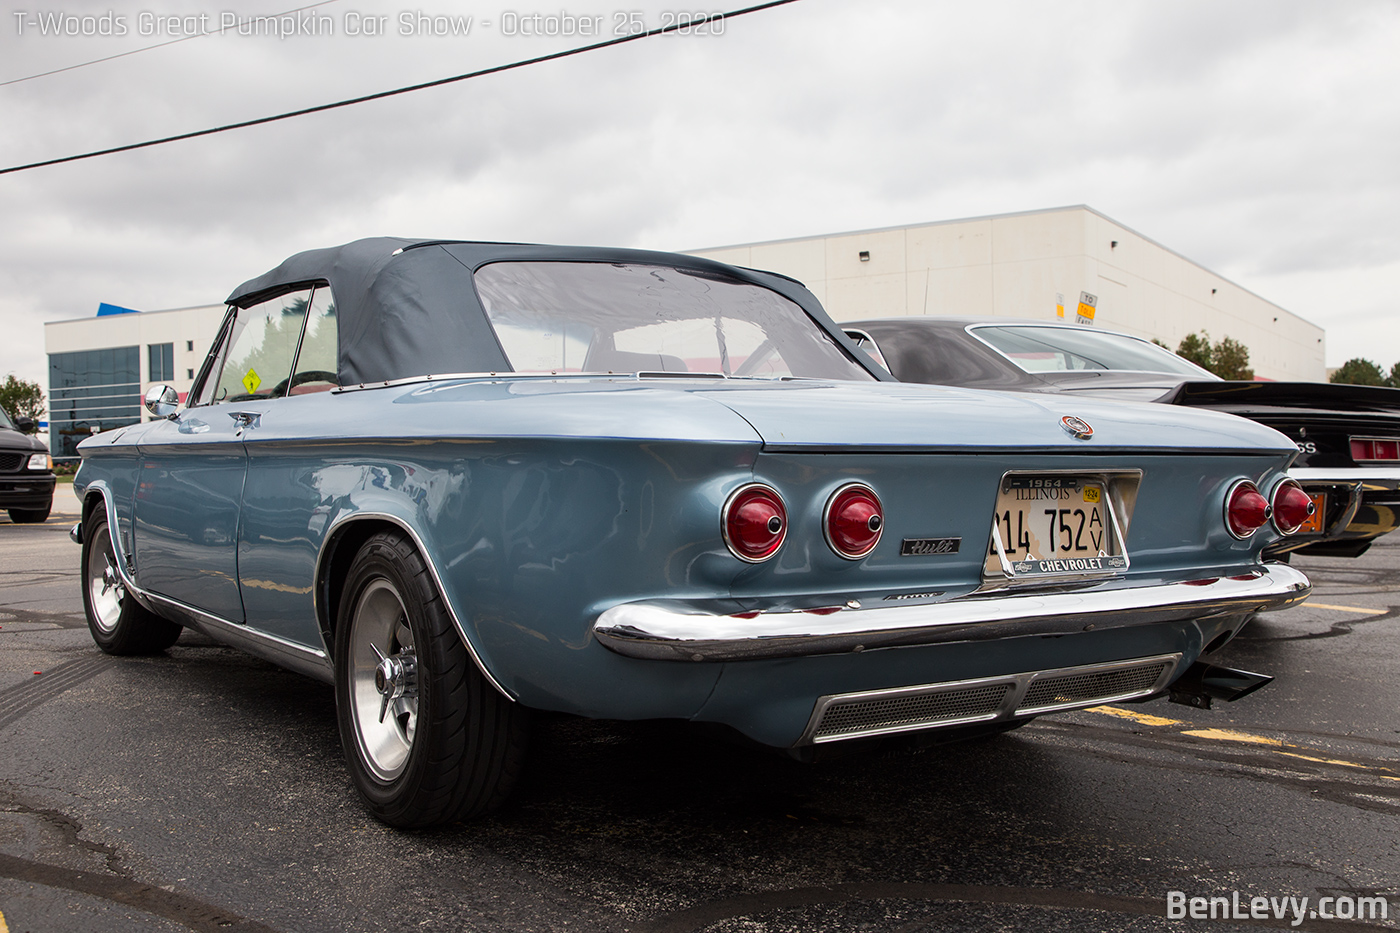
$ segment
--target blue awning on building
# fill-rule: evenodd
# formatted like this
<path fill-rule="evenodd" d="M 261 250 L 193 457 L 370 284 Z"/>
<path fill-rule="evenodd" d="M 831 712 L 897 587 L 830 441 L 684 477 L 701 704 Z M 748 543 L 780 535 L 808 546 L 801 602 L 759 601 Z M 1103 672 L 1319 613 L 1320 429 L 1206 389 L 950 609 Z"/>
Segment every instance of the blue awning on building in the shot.
<path fill-rule="evenodd" d="M 136 313 L 141 313 L 137 310 L 118 306 L 104 302 L 99 304 L 97 316 L 103 316 Z"/>

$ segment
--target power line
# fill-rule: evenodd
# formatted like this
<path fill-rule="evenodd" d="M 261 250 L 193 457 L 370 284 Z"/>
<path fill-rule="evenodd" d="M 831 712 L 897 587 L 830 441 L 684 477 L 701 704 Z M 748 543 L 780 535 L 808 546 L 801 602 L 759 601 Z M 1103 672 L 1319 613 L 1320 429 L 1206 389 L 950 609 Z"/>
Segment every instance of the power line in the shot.
<path fill-rule="evenodd" d="M 563 51 L 423 83 L 226 125 L 115 147 L 0 169 L 1 175 L 151 147 L 279 121 L 359 104 L 517 69 L 697 26 L 714 21 L 722 21 L 792 3 L 797 0 L 771 0 L 754 6 L 707 16 Z"/>
<path fill-rule="evenodd" d="M 206 37 L 210 35 L 221 35 L 229 29 L 237 29 L 254 21 L 254 17 L 239 22 L 235 26 L 221 27 L 215 32 L 203 32 L 100 58 L 28 76 L 0 81 L 1 87 L 62 73 L 191 40 Z M 322 0 L 316 3 L 279 13 L 269 15 L 274 19 L 333 3 L 340 0 Z"/>

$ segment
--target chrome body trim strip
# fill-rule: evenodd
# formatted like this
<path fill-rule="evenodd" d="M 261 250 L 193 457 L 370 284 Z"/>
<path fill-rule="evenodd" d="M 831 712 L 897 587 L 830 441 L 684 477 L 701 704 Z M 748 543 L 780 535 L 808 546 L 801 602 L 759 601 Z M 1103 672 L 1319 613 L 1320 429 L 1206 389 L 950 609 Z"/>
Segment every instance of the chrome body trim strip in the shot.
<path fill-rule="evenodd" d="M 928 604 L 861 607 L 854 599 L 839 610 L 761 612 L 750 619 L 740 606 L 728 614 L 675 599 L 621 604 L 604 611 L 593 624 L 594 634 L 602 645 L 624 656 L 652 660 L 730 661 L 851 652 L 884 647 L 926 645 L 1038 635 L 1054 635 L 1210 618 L 1286 608 L 1306 599 L 1312 587 L 1304 574 L 1286 564 L 1270 563 L 1244 574 L 1207 580 L 1114 587 L 1114 581 L 1063 586 L 1053 593 L 973 594 Z M 824 605 L 841 604 L 841 597 L 833 597 Z"/>
<path fill-rule="evenodd" d="M 1151 695 L 1166 689 L 1178 671 L 1183 654 L 1176 653 L 1110 662 L 924 685 L 823 696 L 817 699 L 808 724 L 796 745 L 818 744 L 916 731 L 926 731 L 964 725 L 1002 721 L 1128 700 Z M 968 691 L 1005 684 L 1009 689 L 994 711 L 922 722 L 913 722 L 855 730 L 838 735 L 816 736 L 826 713 L 831 707 L 867 701 L 889 700 Z M 1021 705 L 1034 682 L 1055 678 L 1106 674 L 1155 664 L 1165 664 L 1152 686 L 1078 700 L 1070 700 L 1027 707 Z"/>
<path fill-rule="evenodd" d="M 497 382 L 507 380 L 515 381 L 534 380 L 539 381 L 613 379 L 667 378 L 714 380 L 731 380 L 735 379 L 764 382 L 796 381 L 807 377 L 791 377 L 733 376 L 721 372 L 611 371 L 573 371 L 569 372 L 513 371 L 504 370 L 492 372 L 473 372 L 442 374 L 425 374 L 390 380 L 337 386 L 329 391 L 334 394 L 404 386 L 422 383 Z"/>
<path fill-rule="evenodd" d="M 163 617 L 200 632 L 215 640 L 286 668 L 329 684 L 335 683 L 333 662 L 324 652 L 245 625 L 231 622 L 168 597 L 148 593 L 147 598 L 153 602 L 153 610 Z"/>
<path fill-rule="evenodd" d="M 519 699 L 506 690 L 487 668 L 471 641 L 447 594 L 442 578 L 423 541 L 415 529 L 402 519 L 389 513 L 360 511 L 346 514 L 336 520 L 326 529 L 317 557 L 313 580 L 313 604 L 318 624 L 324 607 L 320 606 L 319 587 L 315 583 L 320 581 L 323 565 L 327 550 L 326 544 L 342 525 L 359 520 L 383 520 L 395 525 L 409 535 L 428 567 L 455 628 L 474 663 L 487 682 L 506 699 L 515 702 Z"/>

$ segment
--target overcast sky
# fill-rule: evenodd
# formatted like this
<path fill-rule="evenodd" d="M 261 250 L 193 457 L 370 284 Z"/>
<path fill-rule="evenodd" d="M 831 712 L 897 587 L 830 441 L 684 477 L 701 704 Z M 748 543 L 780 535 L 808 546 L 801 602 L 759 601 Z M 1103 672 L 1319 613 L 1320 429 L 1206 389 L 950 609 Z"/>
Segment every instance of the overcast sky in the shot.
<path fill-rule="evenodd" d="M 662 37 L 306 118 L 0 177 L 0 369 L 47 385 L 42 322 L 92 315 L 103 301 L 146 311 L 220 302 L 235 285 L 298 251 L 377 234 L 691 249 L 1084 203 L 1327 329 L 1327 365 L 1364 355 L 1388 369 L 1400 353 L 1400 3 L 968 2 L 805 0 L 726 22 L 722 35 Z M 591 42 L 590 36 L 525 37 L 534 13 L 598 17 L 606 38 L 634 12 L 651 28 L 675 2 L 578 5 L 333 0 L 316 7 L 318 35 L 212 35 L 0 87 L 0 168 L 229 123 L 497 65 Z M 283 12 L 306 0 L 149 0 L 149 5 L 11 0 L 0 23 L 0 83 L 168 41 L 170 16 L 205 17 L 205 24 Z M 416 13 L 474 18 L 468 36 L 399 35 Z M 122 36 L 43 35 L 51 13 L 95 16 L 90 25 Z M 385 35 L 349 35 L 379 23 Z"/>

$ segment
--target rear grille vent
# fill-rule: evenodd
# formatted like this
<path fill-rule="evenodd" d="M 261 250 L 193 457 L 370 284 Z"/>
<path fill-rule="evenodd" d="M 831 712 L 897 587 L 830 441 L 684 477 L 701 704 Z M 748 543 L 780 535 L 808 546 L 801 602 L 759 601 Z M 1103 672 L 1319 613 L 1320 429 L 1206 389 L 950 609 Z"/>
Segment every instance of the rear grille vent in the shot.
<path fill-rule="evenodd" d="M 1103 672 L 1046 677 L 1033 681 L 1019 707 L 1018 712 L 1080 704 L 1087 701 L 1101 702 L 1108 699 L 1149 693 L 1167 667 L 1166 661 L 1154 664 Z"/>
<path fill-rule="evenodd" d="M 1181 661 L 1180 653 L 1153 657 L 976 679 L 821 697 L 817 701 L 807 729 L 798 744 L 827 742 L 859 737 L 1006 720 L 1151 695 L 1165 689 Z"/>
<path fill-rule="evenodd" d="M 898 731 L 906 727 L 992 718 L 1000 710 L 1008 695 L 1015 687 L 1014 682 L 912 695 L 878 697 L 861 700 L 838 701 L 828 705 L 814 735 L 817 739 L 882 731 Z"/>
<path fill-rule="evenodd" d="M 28 454 L 3 452 L 5 453 L 0 453 L 0 472 L 14 472 L 19 470 L 21 466 L 28 458 Z"/>

